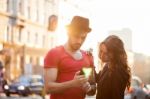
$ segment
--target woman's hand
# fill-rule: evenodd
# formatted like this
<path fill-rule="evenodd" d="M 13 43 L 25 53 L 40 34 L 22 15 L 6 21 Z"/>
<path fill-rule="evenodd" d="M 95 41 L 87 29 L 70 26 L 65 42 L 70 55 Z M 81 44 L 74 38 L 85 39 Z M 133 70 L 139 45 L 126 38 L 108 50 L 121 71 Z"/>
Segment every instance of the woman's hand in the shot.
<path fill-rule="evenodd" d="M 82 87 L 86 92 L 87 93 L 91 90 L 91 86 L 89 82 L 86 82 Z"/>

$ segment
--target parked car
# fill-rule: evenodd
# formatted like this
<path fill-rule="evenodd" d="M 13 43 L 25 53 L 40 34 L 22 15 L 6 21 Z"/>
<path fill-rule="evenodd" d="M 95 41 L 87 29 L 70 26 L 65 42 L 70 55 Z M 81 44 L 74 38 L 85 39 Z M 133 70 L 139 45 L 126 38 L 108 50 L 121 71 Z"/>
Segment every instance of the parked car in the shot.
<path fill-rule="evenodd" d="M 7 83 L 7 82 L 4 78 L 0 77 L 0 93 L 3 93 L 4 89 L 4 87 Z"/>
<path fill-rule="evenodd" d="M 5 96 L 10 96 L 10 94 L 18 94 L 23 96 L 27 96 L 30 92 L 29 88 L 30 84 L 30 80 L 28 76 L 20 76 L 19 78 L 14 80 L 15 81 L 9 84 L 6 84 L 4 87 L 4 93 L 7 95 Z"/>
<path fill-rule="evenodd" d="M 0 93 L 4 92 L 3 91 L 4 86 L 7 82 L 5 78 L 4 77 L 4 68 L 2 62 L 0 60 Z"/>
<path fill-rule="evenodd" d="M 42 76 L 40 75 L 31 75 L 30 78 L 30 92 L 34 94 L 37 94 L 44 98 L 45 96 L 44 84 L 44 80 Z"/>
<path fill-rule="evenodd" d="M 0 93 L 4 92 L 3 91 L 3 79 L 4 78 L 0 77 Z"/>
<path fill-rule="evenodd" d="M 130 90 L 126 90 L 125 95 L 125 99 L 149 99 L 148 96 L 148 94 L 146 93 L 144 89 L 144 85 L 141 79 L 140 78 L 136 76 L 132 76 L 131 83 L 131 85 L 129 89 Z"/>
<path fill-rule="evenodd" d="M 148 95 L 148 99 L 150 99 L 150 84 L 145 84 L 143 89 Z"/>

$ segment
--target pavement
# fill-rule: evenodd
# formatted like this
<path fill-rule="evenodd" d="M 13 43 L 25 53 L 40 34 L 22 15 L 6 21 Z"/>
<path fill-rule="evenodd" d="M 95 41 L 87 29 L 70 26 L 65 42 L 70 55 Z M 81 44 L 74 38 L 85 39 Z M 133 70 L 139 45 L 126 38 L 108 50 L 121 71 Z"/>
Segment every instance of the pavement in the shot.
<path fill-rule="evenodd" d="M 3 93 L 0 93 L 0 99 L 41 99 L 43 98 L 37 95 L 33 95 L 35 94 L 25 97 L 22 97 L 14 94 L 12 95 L 10 96 L 12 97 L 5 97 L 7 96 Z M 96 97 L 94 96 L 86 96 L 86 98 L 84 99 L 96 99 Z M 45 99 L 50 99 L 48 94 L 47 96 L 46 94 Z"/>
<path fill-rule="evenodd" d="M 96 96 L 86 96 L 86 98 L 84 99 L 96 99 Z M 47 96 L 46 94 L 45 99 L 50 99 L 48 94 Z"/>
<path fill-rule="evenodd" d="M 96 99 L 96 96 L 86 96 L 86 98 L 84 99 Z"/>

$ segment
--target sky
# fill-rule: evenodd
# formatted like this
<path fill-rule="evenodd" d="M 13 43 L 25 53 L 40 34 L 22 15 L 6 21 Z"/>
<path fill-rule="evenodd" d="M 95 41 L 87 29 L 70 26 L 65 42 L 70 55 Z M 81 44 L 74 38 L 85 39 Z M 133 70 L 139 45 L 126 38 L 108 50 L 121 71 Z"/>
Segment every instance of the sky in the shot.
<path fill-rule="evenodd" d="M 149 47 L 150 38 L 149 33 L 150 35 L 150 5 L 149 7 L 150 1 L 148 0 L 81 0 L 74 0 L 75 3 L 78 4 L 85 13 L 84 14 L 79 12 L 74 11 L 74 9 L 68 8 L 69 7 L 65 5 L 61 5 L 61 9 L 60 11 L 62 15 L 63 13 L 65 17 L 71 17 L 71 15 L 77 15 L 75 14 L 82 15 L 90 18 L 90 26 L 92 29 L 92 31 L 88 36 L 85 43 L 84 42 L 83 48 L 94 47 L 94 49 L 97 45 L 98 44 L 96 43 L 101 41 L 108 36 L 108 32 L 114 30 L 121 30 L 124 28 L 129 28 L 132 32 L 132 47 L 134 52 L 142 53 L 150 56 L 150 45 Z M 61 35 L 62 40 L 59 41 L 61 42 L 66 40 L 63 39 L 66 39 L 65 34 L 63 35 Z M 63 26 L 65 24 L 64 22 Z"/>
<path fill-rule="evenodd" d="M 100 37 L 102 33 L 107 34 L 109 31 L 114 30 L 120 30 L 124 28 L 128 28 L 131 29 L 132 33 L 132 47 L 134 52 L 145 53 L 143 54 L 150 55 L 150 47 L 148 44 L 150 41 L 149 35 L 150 33 L 150 5 L 149 7 L 150 2 L 147 0 L 148 1 L 142 0 L 99 0 L 95 1 L 95 3 L 93 3 L 94 7 L 92 9 L 92 17 L 93 25 L 96 25 L 94 26 L 93 26 L 95 31 L 100 31 L 100 33 L 98 33 L 94 32 L 95 37 Z"/>

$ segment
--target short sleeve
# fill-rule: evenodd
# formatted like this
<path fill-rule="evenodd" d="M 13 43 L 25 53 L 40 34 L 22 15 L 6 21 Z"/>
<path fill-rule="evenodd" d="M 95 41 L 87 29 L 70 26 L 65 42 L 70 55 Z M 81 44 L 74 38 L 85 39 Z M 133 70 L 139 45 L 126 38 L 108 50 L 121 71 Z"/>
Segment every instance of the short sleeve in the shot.
<path fill-rule="evenodd" d="M 44 59 L 44 68 L 57 68 L 59 61 L 59 51 L 55 48 L 53 49 L 51 49 L 46 55 Z"/>

